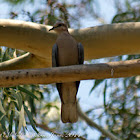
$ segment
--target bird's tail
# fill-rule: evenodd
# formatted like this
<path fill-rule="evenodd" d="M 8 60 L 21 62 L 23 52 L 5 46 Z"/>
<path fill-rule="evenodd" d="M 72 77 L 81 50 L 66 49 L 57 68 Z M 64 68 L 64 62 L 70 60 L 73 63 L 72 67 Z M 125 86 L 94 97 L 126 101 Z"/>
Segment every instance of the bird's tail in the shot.
<path fill-rule="evenodd" d="M 78 119 L 77 108 L 76 96 L 77 92 L 76 83 L 74 82 L 70 83 L 63 83 L 61 89 L 62 87 L 61 93 L 62 91 L 61 98 L 62 102 L 61 107 L 61 118 L 63 123 L 67 123 L 68 122 L 73 123 L 77 122 Z"/>
<path fill-rule="evenodd" d="M 75 103 L 67 103 L 69 104 L 62 103 L 61 108 L 61 118 L 63 123 L 67 123 L 68 122 L 73 123 L 77 122 L 78 118 L 77 111 L 77 104 Z"/>

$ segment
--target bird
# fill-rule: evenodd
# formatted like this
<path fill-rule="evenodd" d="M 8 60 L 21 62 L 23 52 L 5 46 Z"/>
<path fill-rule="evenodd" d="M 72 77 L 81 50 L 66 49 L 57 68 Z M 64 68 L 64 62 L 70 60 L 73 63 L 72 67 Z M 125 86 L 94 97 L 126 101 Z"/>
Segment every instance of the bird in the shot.
<path fill-rule="evenodd" d="M 70 35 L 67 25 L 63 22 L 59 21 L 54 24 L 54 26 L 48 31 L 54 30 L 58 35 L 55 43 L 52 49 L 52 67 L 57 67 L 74 65 L 83 64 L 84 60 L 84 49 L 81 43 L 79 43 Z M 63 123 L 74 123 L 78 121 L 77 102 L 76 96 L 77 94 L 80 82 L 81 81 L 77 81 L 73 82 L 57 83 L 56 84 L 57 90 L 58 90 L 61 101 L 61 119 Z"/>

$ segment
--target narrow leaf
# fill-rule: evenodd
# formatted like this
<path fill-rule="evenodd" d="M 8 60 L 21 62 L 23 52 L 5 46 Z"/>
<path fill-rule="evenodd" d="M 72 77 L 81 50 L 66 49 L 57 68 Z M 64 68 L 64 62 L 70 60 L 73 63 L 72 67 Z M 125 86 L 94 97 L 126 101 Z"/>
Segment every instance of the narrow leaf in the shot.
<path fill-rule="evenodd" d="M 22 102 L 22 97 L 20 93 L 18 91 L 18 93 L 13 90 L 12 94 L 11 92 L 12 97 L 16 99 L 18 103 L 19 110 L 21 110 L 22 104 L 23 100 Z"/>
<path fill-rule="evenodd" d="M 2 105 L 2 102 L 0 98 L 0 110 L 5 116 L 6 113 Z"/>
<path fill-rule="evenodd" d="M 19 131 L 20 131 L 22 126 L 26 126 L 25 121 L 24 112 L 24 108 L 22 104 L 21 110 L 19 116 L 19 122 L 18 129 L 17 133 L 19 133 Z"/>
<path fill-rule="evenodd" d="M 11 134 L 12 133 L 13 121 L 14 114 L 13 109 L 11 112 L 9 125 L 9 134 Z M 9 140 L 12 140 L 12 137 L 10 135 Z"/>
<path fill-rule="evenodd" d="M 17 132 L 18 130 L 18 119 L 16 119 L 15 122 L 15 133 L 18 134 Z"/>
<path fill-rule="evenodd" d="M 38 130 L 36 128 L 35 123 L 32 116 L 31 112 L 29 111 L 27 106 L 24 105 L 24 108 L 27 115 L 29 119 L 30 123 L 32 127 L 35 131 L 38 135 L 39 134 Z"/>
<path fill-rule="evenodd" d="M 27 94 L 33 98 L 37 99 L 38 101 L 38 97 L 33 94 L 33 93 L 26 89 L 20 86 L 18 86 L 18 89 L 22 92 L 26 93 Z"/>
<path fill-rule="evenodd" d="M 7 135 L 6 123 L 6 119 L 7 121 L 8 119 L 5 115 L 4 117 L 2 112 L 0 112 L 0 119 L 1 117 L 0 123 L 4 132 L 6 132 Z"/>
<path fill-rule="evenodd" d="M 90 91 L 90 95 L 92 91 L 105 80 L 103 79 L 99 80 L 95 80 L 95 81 L 94 85 Z"/>
<path fill-rule="evenodd" d="M 104 96 L 103 100 L 104 98 L 104 108 L 106 108 L 106 94 L 107 84 L 107 80 L 105 80 L 105 84 L 103 94 Z"/>
<path fill-rule="evenodd" d="M 0 122 L 2 120 L 5 115 L 3 113 L 1 117 L 0 115 Z"/>

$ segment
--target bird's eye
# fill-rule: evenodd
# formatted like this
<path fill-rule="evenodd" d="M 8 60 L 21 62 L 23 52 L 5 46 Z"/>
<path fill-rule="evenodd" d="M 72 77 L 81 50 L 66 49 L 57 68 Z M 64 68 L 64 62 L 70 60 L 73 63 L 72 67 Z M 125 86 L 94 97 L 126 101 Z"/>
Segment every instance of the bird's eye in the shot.
<path fill-rule="evenodd" d="M 62 24 L 58 24 L 58 27 L 62 26 Z"/>

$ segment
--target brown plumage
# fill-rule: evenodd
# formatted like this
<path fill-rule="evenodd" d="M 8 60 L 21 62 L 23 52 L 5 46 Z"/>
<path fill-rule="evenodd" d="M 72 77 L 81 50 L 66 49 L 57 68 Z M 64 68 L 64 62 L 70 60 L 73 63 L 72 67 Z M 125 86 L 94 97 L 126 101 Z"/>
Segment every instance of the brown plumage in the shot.
<path fill-rule="evenodd" d="M 58 33 L 58 37 L 57 38 L 56 43 L 53 48 L 52 53 L 52 65 L 53 67 L 57 66 L 65 66 L 81 64 L 83 63 L 83 54 L 82 52 L 80 53 L 81 48 L 83 52 L 83 50 L 82 45 L 77 43 L 75 39 L 69 34 L 66 24 L 65 24 L 61 22 L 57 22 L 53 27 L 53 28 L 49 30 L 53 30 L 57 32 Z M 61 100 L 62 104 L 61 105 L 61 118 L 62 122 L 66 123 L 68 122 L 72 123 L 77 122 L 78 118 L 77 109 L 76 96 L 80 82 L 78 81 L 76 82 L 58 83 L 56 84 Z M 81 55 L 82 53 L 82 57 Z"/>

